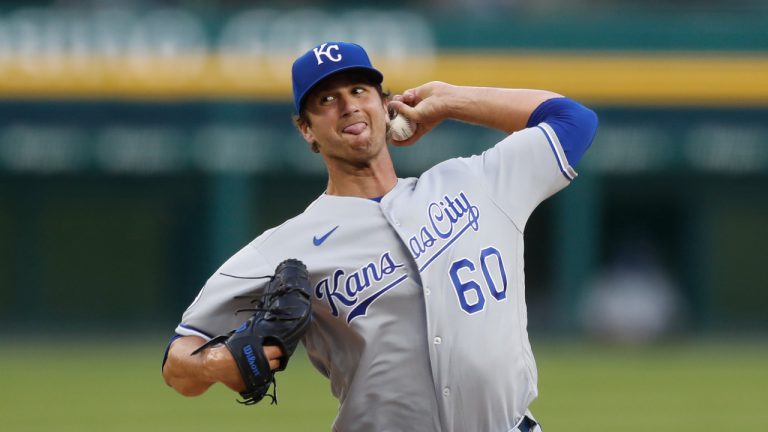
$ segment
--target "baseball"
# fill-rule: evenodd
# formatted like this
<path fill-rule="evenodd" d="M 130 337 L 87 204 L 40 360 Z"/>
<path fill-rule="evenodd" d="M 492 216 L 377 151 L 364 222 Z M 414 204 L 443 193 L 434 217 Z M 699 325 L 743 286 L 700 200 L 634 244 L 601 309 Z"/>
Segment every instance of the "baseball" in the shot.
<path fill-rule="evenodd" d="M 415 128 L 413 124 L 410 119 L 399 113 L 395 115 L 395 117 L 391 119 L 390 124 L 391 136 L 394 140 L 398 141 L 402 141 L 406 140 L 412 136 L 415 132 Z"/>

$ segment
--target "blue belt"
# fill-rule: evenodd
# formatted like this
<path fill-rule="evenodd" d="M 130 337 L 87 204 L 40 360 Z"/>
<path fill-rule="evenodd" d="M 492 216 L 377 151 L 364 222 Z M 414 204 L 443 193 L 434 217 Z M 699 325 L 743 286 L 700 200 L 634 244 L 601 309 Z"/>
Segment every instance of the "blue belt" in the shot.
<path fill-rule="evenodd" d="M 517 428 L 520 432 L 529 432 L 533 430 L 537 423 L 528 417 L 524 416 Z"/>

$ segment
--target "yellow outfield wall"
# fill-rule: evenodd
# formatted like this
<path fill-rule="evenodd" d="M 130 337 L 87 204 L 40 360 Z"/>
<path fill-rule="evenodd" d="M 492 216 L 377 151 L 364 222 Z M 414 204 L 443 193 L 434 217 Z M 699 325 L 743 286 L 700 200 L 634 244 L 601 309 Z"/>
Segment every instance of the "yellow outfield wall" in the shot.
<path fill-rule="evenodd" d="M 642 106 L 768 106 L 768 53 L 713 53 L 691 52 L 638 53 L 612 52 L 549 52 L 442 52 L 433 58 L 376 58 L 376 64 L 385 74 L 387 88 L 396 93 L 429 80 L 441 80 L 457 84 L 549 89 L 592 104 Z M 290 99 L 290 58 L 269 58 L 232 55 L 207 54 L 169 57 L 128 56 L 107 58 L 46 56 L 6 59 L 0 66 L 0 99 L 79 100 L 83 99 L 140 100 L 250 100 L 285 101 Z"/>

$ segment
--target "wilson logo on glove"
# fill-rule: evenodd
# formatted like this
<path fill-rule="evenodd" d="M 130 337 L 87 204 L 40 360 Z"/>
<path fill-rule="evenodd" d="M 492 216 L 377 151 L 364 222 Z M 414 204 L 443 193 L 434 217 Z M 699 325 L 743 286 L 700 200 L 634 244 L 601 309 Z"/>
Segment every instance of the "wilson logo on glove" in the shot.
<path fill-rule="evenodd" d="M 260 375 L 259 369 L 256 364 L 256 357 L 254 353 L 253 347 L 250 345 L 246 345 L 243 349 L 243 351 L 246 356 L 249 365 L 252 372 L 256 375 Z"/>

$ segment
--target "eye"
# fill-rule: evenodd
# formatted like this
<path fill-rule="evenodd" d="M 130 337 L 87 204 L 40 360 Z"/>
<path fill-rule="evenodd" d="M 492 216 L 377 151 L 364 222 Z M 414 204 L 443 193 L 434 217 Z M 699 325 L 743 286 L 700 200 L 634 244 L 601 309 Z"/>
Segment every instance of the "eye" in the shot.
<path fill-rule="evenodd" d="M 326 105 L 334 101 L 335 99 L 336 98 L 332 95 L 323 95 L 325 96 L 320 96 L 319 100 L 322 105 Z"/>
<path fill-rule="evenodd" d="M 352 88 L 352 94 L 354 94 L 356 95 L 364 93 L 367 90 L 363 87 L 359 86 Z"/>

